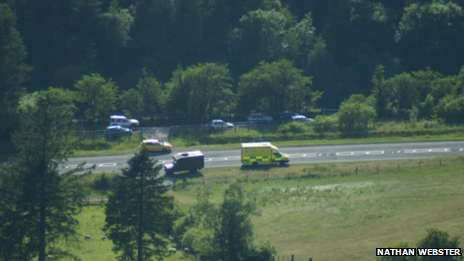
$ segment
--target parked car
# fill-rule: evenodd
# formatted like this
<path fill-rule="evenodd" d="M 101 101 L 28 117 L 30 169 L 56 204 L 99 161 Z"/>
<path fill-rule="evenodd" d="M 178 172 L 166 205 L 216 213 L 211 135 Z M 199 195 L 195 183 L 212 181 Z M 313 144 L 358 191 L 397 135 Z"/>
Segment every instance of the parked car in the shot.
<path fill-rule="evenodd" d="M 112 115 L 111 117 L 110 115 L 110 120 L 109 124 L 110 126 L 114 126 L 131 127 L 129 128 L 138 127 L 139 125 L 139 121 L 135 119 L 129 119 L 125 116 L 119 115 Z"/>
<path fill-rule="evenodd" d="M 273 120 L 273 118 L 269 116 L 266 116 L 260 113 L 253 113 L 248 116 L 248 122 L 253 123 L 271 123 Z"/>
<path fill-rule="evenodd" d="M 119 138 L 123 136 L 128 136 L 132 135 L 132 131 L 131 129 L 119 126 L 108 126 L 105 133 L 105 138 L 108 139 L 115 139 Z"/>
<path fill-rule="evenodd" d="M 215 130 L 221 130 L 230 128 L 234 128 L 234 125 L 232 123 L 228 122 L 224 122 L 223 120 L 219 119 L 215 119 L 214 121 L 213 119 L 209 125 L 209 128 Z"/>
<path fill-rule="evenodd" d="M 156 139 L 147 139 L 142 141 L 139 148 L 140 150 L 144 148 L 151 152 L 171 152 L 172 150 L 172 146 L 170 143 Z"/>
<path fill-rule="evenodd" d="M 285 111 L 280 114 L 280 118 L 282 122 L 298 121 L 303 122 L 307 121 L 307 120 L 306 116 L 299 114 L 295 112 L 287 111 Z"/>

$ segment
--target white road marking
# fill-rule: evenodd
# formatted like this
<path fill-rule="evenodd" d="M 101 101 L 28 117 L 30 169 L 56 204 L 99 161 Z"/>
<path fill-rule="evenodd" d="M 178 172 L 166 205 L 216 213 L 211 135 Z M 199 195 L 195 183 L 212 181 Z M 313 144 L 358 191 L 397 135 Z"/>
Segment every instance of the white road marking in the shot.
<path fill-rule="evenodd" d="M 348 156 L 365 155 L 381 155 L 385 153 L 386 152 L 382 150 L 379 150 L 375 151 L 362 151 L 344 152 L 338 152 L 337 151 L 336 156 Z"/>
<path fill-rule="evenodd" d="M 208 158 L 204 160 L 208 161 L 211 161 L 213 159 L 211 158 Z"/>
<path fill-rule="evenodd" d="M 117 163 L 105 163 L 101 164 L 98 164 L 97 167 L 112 167 L 117 166 Z"/>
<path fill-rule="evenodd" d="M 451 149 L 449 148 L 432 148 L 428 149 L 406 149 L 405 148 L 404 153 L 431 153 L 435 152 L 436 153 L 451 152 Z"/>
<path fill-rule="evenodd" d="M 224 160 L 237 160 L 241 158 L 239 157 L 228 157 L 224 158 Z"/>
<path fill-rule="evenodd" d="M 305 154 L 288 154 L 289 157 L 297 158 L 300 157 L 317 157 L 317 153 L 307 153 Z"/>

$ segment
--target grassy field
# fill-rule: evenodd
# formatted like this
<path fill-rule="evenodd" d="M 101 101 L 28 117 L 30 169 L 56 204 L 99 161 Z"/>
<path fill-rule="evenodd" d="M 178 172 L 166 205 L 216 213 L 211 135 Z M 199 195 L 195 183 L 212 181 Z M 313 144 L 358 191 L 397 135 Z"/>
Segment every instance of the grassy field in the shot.
<path fill-rule="evenodd" d="M 300 165 L 253 170 L 241 170 L 237 168 L 205 169 L 200 176 L 192 177 L 185 176 L 186 180 L 177 182 L 174 191 L 170 192 L 185 209 L 195 204 L 195 194 L 204 186 L 210 186 L 213 192 L 213 201 L 220 202 L 225 186 L 240 179 L 244 188 L 257 192 L 261 215 L 253 218 L 256 242 L 268 240 L 277 247 L 278 260 L 287 260 L 293 253 L 296 260 L 307 260 L 311 256 L 314 261 L 335 260 L 375 260 L 375 248 L 385 246 L 393 242 L 406 241 L 413 245 L 424 236 L 427 228 L 437 228 L 461 237 L 461 243 L 464 238 L 464 169 L 461 155 L 452 157 L 383 162 L 368 162 Z M 115 260 L 115 256 L 111 251 L 111 241 L 100 239 L 104 222 L 103 205 L 86 206 L 78 218 L 80 223 L 81 247 L 74 252 L 84 261 L 97 260 Z M 168 260 L 180 260 L 180 254 L 168 258 Z M 86 233 L 94 237 L 90 240 L 83 240 Z"/>

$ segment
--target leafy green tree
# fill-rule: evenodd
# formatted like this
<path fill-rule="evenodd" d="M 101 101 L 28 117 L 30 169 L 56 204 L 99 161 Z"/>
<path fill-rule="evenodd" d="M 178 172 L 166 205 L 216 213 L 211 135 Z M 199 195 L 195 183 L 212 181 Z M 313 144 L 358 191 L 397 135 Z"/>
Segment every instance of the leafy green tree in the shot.
<path fill-rule="evenodd" d="M 117 97 L 118 88 L 115 82 L 113 82 L 110 78 L 107 82 L 102 76 L 94 73 L 90 75 L 84 75 L 81 80 L 77 81 L 74 86 L 77 90 L 78 100 L 86 105 L 85 116 L 86 114 L 87 119 L 96 122 L 103 119 L 111 113 L 115 108 Z"/>
<path fill-rule="evenodd" d="M 0 137 L 9 137 L 8 133 L 12 130 L 8 128 L 12 119 L 11 115 L 14 107 L 18 99 L 20 91 L 20 85 L 28 79 L 28 72 L 32 69 L 26 65 L 24 61 L 26 57 L 26 50 L 22 40 L 21 36 L 16 27 L 16 17 L 14 13 L 7 4 L 0 3 L 0 80 L 0 120 L 2 123 L 0 127 Z"/>
<path fill-rule="evenodd" d="M 116 79 L 121 79 L 127 70 L 126 57 L 125 57 L 128 44 L 131 39 L 130 34 L 131 30 L 133 27 L 135 18 L 129 8 L 124 8 L 119 5 L 118 0 L 112 0 L 106 12 L 100 13 L 98 18 L 102 28 L 97 40 L 96 57 L 101 72 L 105 72 L 105 75 L 112 75 Z"/>
<path fill-rule="evenodd" d="M 384 83 L 387 91 L 390 91 L 391 95 L 392 107 L 401 110 L 407 110 L 412 108 L 412 106 L 417 105 L 419 101 L 418 96 L 418 91 L 416 87 L 415 80 L 410 73 L 402 73 L 396 75 L 393 77 L 387 79 Z"/>
<path fill-rule="evenodd" d="M 291 49 L 290 51 L 292 59 L 299 68 L 303 68 L 308 72 L 309 65 L 314 59 L 313 55 L 316 55 L 310 52 L 314 49 L 317 38 L 315 33 L 316 29 L 313 25 L 311 13 L 307 13 L 303 19 L 294 26 L 289 29 L 287 35 L 287 41 Z"/>
<path fill-rule="evenodd" d="M 153 124 L 153 119 L 156 114 L 161 115 L 163 111 L 166 97 L 164 92 L 163 92 L 161 83 L 153 76 L 148 76 L 144 71 L 144 73 L 137 83 L 137 90 L 140 94 L 142 99 L 140 100 L 142 108 L 143 116 L 147 116 L 150 117 L 150 120 Z"/>
<path fill-rule="evenodd" d="M 435 109 L 437 116 L 444 120 L 447 124 L 460 124 L 464 123 L 464 94 L 457 97 L 453 97 L 452 94 L 441 99 L 438 103 Z"/>
<path fill-rule="evenodd" d="M 21 97 L 18 109 L 19 124 L 18 129 L 13 135 L 13 141 L 19 153 L 1 172 L 0 193 L 1 212 L 0 217 L 0 256 L 8 260 L 30 260 L 35 257 L 40 261 L 45 261 L 47 254 L 60 259 L 65 256 L 77 259 L 65 249 L 59 249 L 55 243 L 66 241 L 71 242 L 76 239 L 76 227 L 78 223 L 74 216 L 80 209 L 80 205 L 84 200 L 83 190 L 74 182 L 79 176 L 74 174 L 82 170 L 82 165 L 75 169 L 64 173 L 60 173 L 60 165 L 66 158 L 72 148 L 72 144 L 67 143 L 65 137 L 69 129 L 69 123 L 75 110 L 72 97 L 68 92 L 58 88 L 51 88 L 47 90 L 25 95 Z M 47 247 L 52 245 L 56 246 L 52 250 Z"/>
<path fill-rule="evenodd" d="M 124 91 L 122 95 L 121 94 L 118 100 L 119 100 L 119 106 L 123 111 L 125 114 L 133 116 L 141 116 L 143 113 L 143 103 L 142 105 L 143 98 L 141 94 L 137 89 L 131 88 L 130 90 Z"/>
<path fill-rule="evenodd" d="M 434 112 L 433 111 L 435 106 L 434 97 L 430 94 L 428 94 L 424 102 L 422 102 L 419 108 L 420 108 L 419 115 L 418 115 L 420 119 L 425 119 L 430 120 L 432 117 Z"/>
<path fill-rule="evenodd" d="M 338 122 L 338 117 L 329 116 L 323 115 L 317 115 L 314 120 L 314 130 L 316 133 L 323 134 L 327 132 L 335 131 L 337 130 Z"/>
<path fill-rule="evenodd" d="M 462 4 L 460 5 L 454 1 L 430 1 L 422 2 L 414 1 L 404 8 L 404 12 L 396 30 L 395 39 L 399 44 L 401 56 L 405 58 L 409 70 L 416 70 L 430 65 L 434 70 L 449 74 L 455 72 L 460 65 L 461 67 L 464 54 L 458 43 L 464 39 L 460 33 L 463 29 L 463 23 L 464 13 L 462 9 Z M 417 39 L 421 39 L 421 44 L 417 45 Z"/>
<path fill-rule="evenodd" d="M 389 105 L 391 94 L 388 93 L 388 89 L 385 88 L 384 83 L 385 80 L 384 75 L 384 66 L 380 64 L 376 68 L 374 74 L 372 78 L 373 88 L 373 94 L 376 100 L 375 108 L 376 110 L 377 115 L 381 118 L 386 115 L 385 114 L 386 110 Z"/>
<path fill-rule="evenodd" d="M 180 58 L 178 50 L 180 45 L 179 40 L 179 31 L 176 20 L 176 1 L 154 0 L 137 0 L 133 8 L 135 20 L 129 36 L 133 40 L 129 42 L 128 49 L 128 54 L 125 58 L 128 64 L 138 72 L 141 68 L 147 68 L 149 74 L 156 73 L 157 78 L 163 81 L 168 80 L 171 73 L 175 68 Z"/>
<path fill-rule="evenodd" d="M 341 104 L 338 113 L 340 130 L 344 133 L 349 134 L 356 132 L 357 133 L 367 133 L 369 126 L 369 124 L 373 122 L 376 116 L 375 110 L 373 106 L 368 104 L 368 101 L 362 95 L 358 94 L 354 94 L 346 101 Z"/>
<path fill-rule="evenodd" d="M 459 236 L 451 236 L 446 232 L 440 230 L 436 228 L 427 229 L 427 232 L 424 238 L 420 239 L 417 244 L 417 248 L 450 248 L 452 249 L 459 248 Z M 433 261 L 437 260 L 444 261 L 461 260 L 460 257 L 454 256 L 421 256 L 420 259 L 422 261 Z"/>
<path fill-rule="evenodd" d="M 143 150 L 128 161 L 128 167 L 122 169 L 122 175 L 114 178 L 112 192 L 109 196 L 105 211 L 106 217 L 104 230 L 113 242 L 114 246 L 113 250 L 120 255 L 117 257 L 121 260 L 147 260 L 154 256 L 161 260 L 167 244 L 167 237 L 170 235 L 175 217 L 173 210 L 173 198 L 166 195 L 168 188 L 164 183 L 164 176 L 158 174 L 162 165 L 156 165 L 156 162 L 149 158 L 149 151 Z"/>
<path fill-rule="evenodd" d="M 266 261 L 271 259 L 276 252 L 274 247 L 268 243 L 258 247 L 253 244 L 253 230 L 251 221 L 251 217 L 259 214 L 256 204 L 256 201 L 251 193 L 247 193 L 237 181 L 231 185 L 225 190 L 222 203 L 216 205 L 209 200 L 210 194 L 209 190 L 203 188 L 198 195 L 198 202 L 194 209 L 194 214 L 187 217 L 187 222 L 183 222 L 190 225 L 184 236 L 184 243 L 188 242 L 193 243 L 193 249 L 199 253 L 201 259 L 210 259 L 226 261 L 252 260 L 259 261 Z M 193 233 L 199 232 L 194 240 L 189 236 Z"/>
<path fill-rule="evenodd" d="M 229 60 L 233 69 L 234 75 L 239 75 L 250 70 L 262 61 L 269 62 L 283 58 L 287 50 L 285 48 L 289 45 L 285 43 L 286 23 L 286 17 L 281 12 L 274 10 L 266 11 L 259 9 L 254 11 L 250 11 L 240 19 L 240 26 L 234 29 L 230 35 L 230 47 L 231 52 Z"/>
<path fill-rule="evenodd" d="M 316 100 L 320 98 L 321 93 L 317 92 L 311 92 L 311 77 L 307 77 L 303 75 L 301 70 L 295 67 L 291 61 L 285 60 L 280 60 L 272 63 L 260 63 L 260 65 L 248 73 L 241 76 L 238 85 L 239 108 L 242 113 L 246 114 L 252 111 L 257 111 L 268 112 L 274 117 L 278 117 L 279 113 L 285 110 L 302 111 L 306 110 L 312 107 Z"/>
<path fill-rule="evenodd" d="M 214 117 L 219 117 L 230 112 L 234 105 L 235 101 L 235 95 L 232 91 L 231 79 L 227 65 L 211 63 L 206 63 L 194 66 L 190 66 L 184 70 L 179 67 L 173 74 L 171 81 L 166 84 L 169 91 L 167 110 L 170 114 L 172 120 L 188 122 L 205 122 L 210 120 Z"/>

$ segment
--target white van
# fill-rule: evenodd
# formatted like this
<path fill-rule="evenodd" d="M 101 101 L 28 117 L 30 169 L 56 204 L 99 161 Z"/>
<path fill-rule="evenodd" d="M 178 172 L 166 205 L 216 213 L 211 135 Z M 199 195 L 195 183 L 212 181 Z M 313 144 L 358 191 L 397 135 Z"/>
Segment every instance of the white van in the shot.
<path fill-rule="evenodd" d="M 129 127 L 131 128 L 140 126 L 139 125 L 139 121 L 134 119 L 127 119 L 127 117 L 119 115 L 114 115 L 110 116 L 110 121 L 109 126 L 116 126 L 114 125 L 125 127 Z"/>

